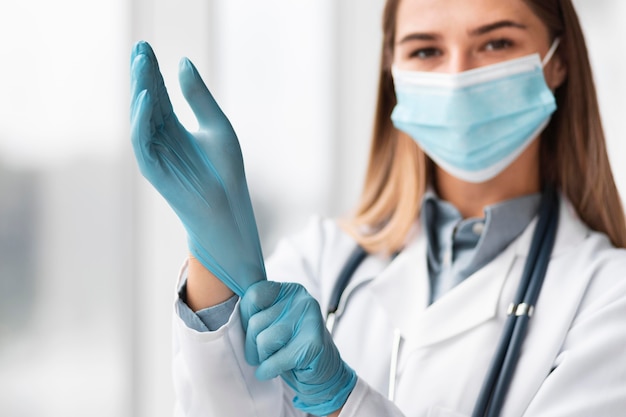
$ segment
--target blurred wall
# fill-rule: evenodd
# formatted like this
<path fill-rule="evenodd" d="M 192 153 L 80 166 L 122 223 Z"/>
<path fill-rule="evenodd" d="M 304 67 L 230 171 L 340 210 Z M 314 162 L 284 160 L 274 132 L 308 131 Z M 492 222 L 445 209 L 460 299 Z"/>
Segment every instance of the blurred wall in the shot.
<path fill-rule="evenodd" d="M 132 283 L 129 183 L 131 174 L 123 157 L 127 152 L 128 112 L 127 97 L 129 4 L 123 0 L 92 2 L 28 0 L 0 2 L 0 166 L 0 415 L 9 417 L 92 416 L 132 416 L 134 381 L 132 353 L 133 323 L 131 295 Z"/>
<path fill-rule="evenodd" d="M 332 0 L 266 1 L 223 0 L 178 2 L 171 0 L 115 0 L 96 2 L 31 0 L 27 2 L 3 2 L 0 6 L 0 52 L 5 60 L 0 69 L 0 210 L 0 415 L 13 417 L 84 416 L 170 417 L 174 399 L 170 367 L 170 322 L 176 275 L 187 251 L 183 229 L 167 205 L 137 172 L 128 141 L 128 59 L 133 42 L 143 38 L 155 48 L 177 114 L 189 129 L 196 126 L 177 85 L 177 65 L 182 55 L 192 59 L 237 131 L 240 139 L 265 253 L 269 256 L 278 238 L 295 231 L 313 214 L 340 215 L 350 209 L 358 196 L 366 162 L 373 113 L 380 44 L 380 17 L 383 1 Z M 619 0 L 576 0 L 590 49 L 613 167 L 621 193 L 626 196 L 625 130 L 621 113 L 626 106 L 626 57 L 620 51 L 621 40 L 626 39 L 626 2 Z"/>

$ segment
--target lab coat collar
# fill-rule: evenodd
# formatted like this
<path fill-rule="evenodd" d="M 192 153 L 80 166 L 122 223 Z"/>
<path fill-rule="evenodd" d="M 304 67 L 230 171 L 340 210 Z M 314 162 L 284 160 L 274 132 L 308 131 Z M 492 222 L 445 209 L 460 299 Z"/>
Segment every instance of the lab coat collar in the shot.
<path fill-rule="evenodd" d="M 491 262 L 458 285 L 430 306 L 428 304 L 428 296 L 430 292 L 426 255 L 427 244 L 425 234 L 420 231 L 414 240 L 392 261 L 390 265 L 375 278 L 368 287 L 373 297 L 386 311 L 393 326 L 399 330 L 405 341 L 407 349 L 416 348 L 441 342 L 471 329 L 497 316 L 504 287 L 516 258 L 527 255 L 536 223 L 535 218 L 520 236 Z M 578 218 L 571 204 L 566 199 L 561 198 L 559 227 L 552 256 L 557 256 L 583 239 L 589 231 Z M 506 288 L 516 288 L 520 276 L 514 276 L 515 283 Z"/>
<path fill-rule="evenodd" d="M 559 210 L 559 224 L 553 250 L 551 255 L 551 259 L 559 256 L 566 251 L 579 244 L 582 240 L 588 236 L 590 232 L 589 228 L 585 225 L 579 217 L 570 201 L 560 193 L 559 197 L 560 201 Z M 513 243 L 516 247 L 516 254 L 522 257 L 526 257 L 529 251 L 532 238 L 538 219 L 535 217 L 519 238 Z"/>
<path fill-rule="evenodd" d="M 510 246 L 492 262 L 462 282 L 430 306 L 428 304 L 430 289 L 426 259 L 426 238 L 422 232 L 414 244 L 408 247 L 392 262 L 388 268 L 373 281 L 369 287 L 374 297 L 388 314 L 393 326 L 399 330 L 405 341 L 407 348 L 415 348 L 440 342 L 470 329 L 496 316 L 499 297 L 509 269 L 515 257 L 515 252 Z"/>

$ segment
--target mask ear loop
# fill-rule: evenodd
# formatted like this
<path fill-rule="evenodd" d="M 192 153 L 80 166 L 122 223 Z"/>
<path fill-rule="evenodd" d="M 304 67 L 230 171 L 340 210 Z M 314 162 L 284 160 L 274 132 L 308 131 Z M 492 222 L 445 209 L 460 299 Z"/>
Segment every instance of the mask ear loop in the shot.
<path fill-rule="evenodd" d="M 553 42 L 549 50 L 545 56 L 542 61 L 542 67 L 545 67 L 549 62 L 552 58 L 558 47 L 560 43 L 561 39 L 557 37 Z"/>

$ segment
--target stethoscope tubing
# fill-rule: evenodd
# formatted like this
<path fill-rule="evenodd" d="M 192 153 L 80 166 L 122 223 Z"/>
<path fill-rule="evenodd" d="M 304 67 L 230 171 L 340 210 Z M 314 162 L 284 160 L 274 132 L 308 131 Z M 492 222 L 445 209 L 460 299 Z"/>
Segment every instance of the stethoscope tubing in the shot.
<path fill-rule="evenodd" d="M 330 297 L 327 307 L 327 313 L 326 326 L 329 332 L 332 334 L 335 322 L 335 317 L 341 301 L 342 296 L 351 279 L 352 275 L 367 256 L 368 254 L 359 244 L 350 255 L 337 280 Z"/>
<path fill-rule="evenodd" d="M 522 346 L 535 305 L 541 290 L 556 236 L 559 209 L 558 198 L 553 189 L 547 189 L 541 203 L 539 219 L 517 293 L 513 303 L 509 309 L 509 314 L 496 352 L 471 417 L 495 417 L 499 415 L 511 382 L 521 351 Z"/>
<path fill-rule="evenodd" d="M 511 304 L 499 342 L 473 411 L 472 417 L 497 417 L 500 413 L 515 370 L 533 311 L 544 281 L 555 240 L 558 224 L 559 202 L 556 191 L 550 187 L 544 191 L 539 211 L 539 217 L 522 275 L 514 300 Z M 347 287 L 353 274 L 368 254 L 363 248 L 357 246 L 350 255 L 337 280 L 328 303 L 327 327 L 331 335 L 336 321 L 336 316 L 344 291 Z M 396 329 L 394 333 L 389 384 L 389 399 L 393 402 L 395 395 L 395 377 L 401 338 L 400 332 Z"/>

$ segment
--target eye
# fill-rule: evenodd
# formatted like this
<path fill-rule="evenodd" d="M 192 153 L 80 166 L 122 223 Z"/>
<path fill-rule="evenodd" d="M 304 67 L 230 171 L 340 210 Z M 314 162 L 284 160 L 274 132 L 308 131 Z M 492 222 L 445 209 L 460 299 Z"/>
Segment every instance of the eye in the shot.
<path fill-rule="evenodd" d="M 502 38 L 503 39 L 498 39 L 490 41 L 485 44 L 484 49 L 488 51 L 497 51 L 507 49 L 513 46 L 513 42 L 512 41 L 508 39 Z"/>
<path fill-rule="evenodd" d="M 410 53 L 410 57 L 412 58 L 425 59 L 441 56 L 442 53 L 440 49 L 433 47 L 426 47 L 428 48 L 423 48 L 417 49 Z"/>

